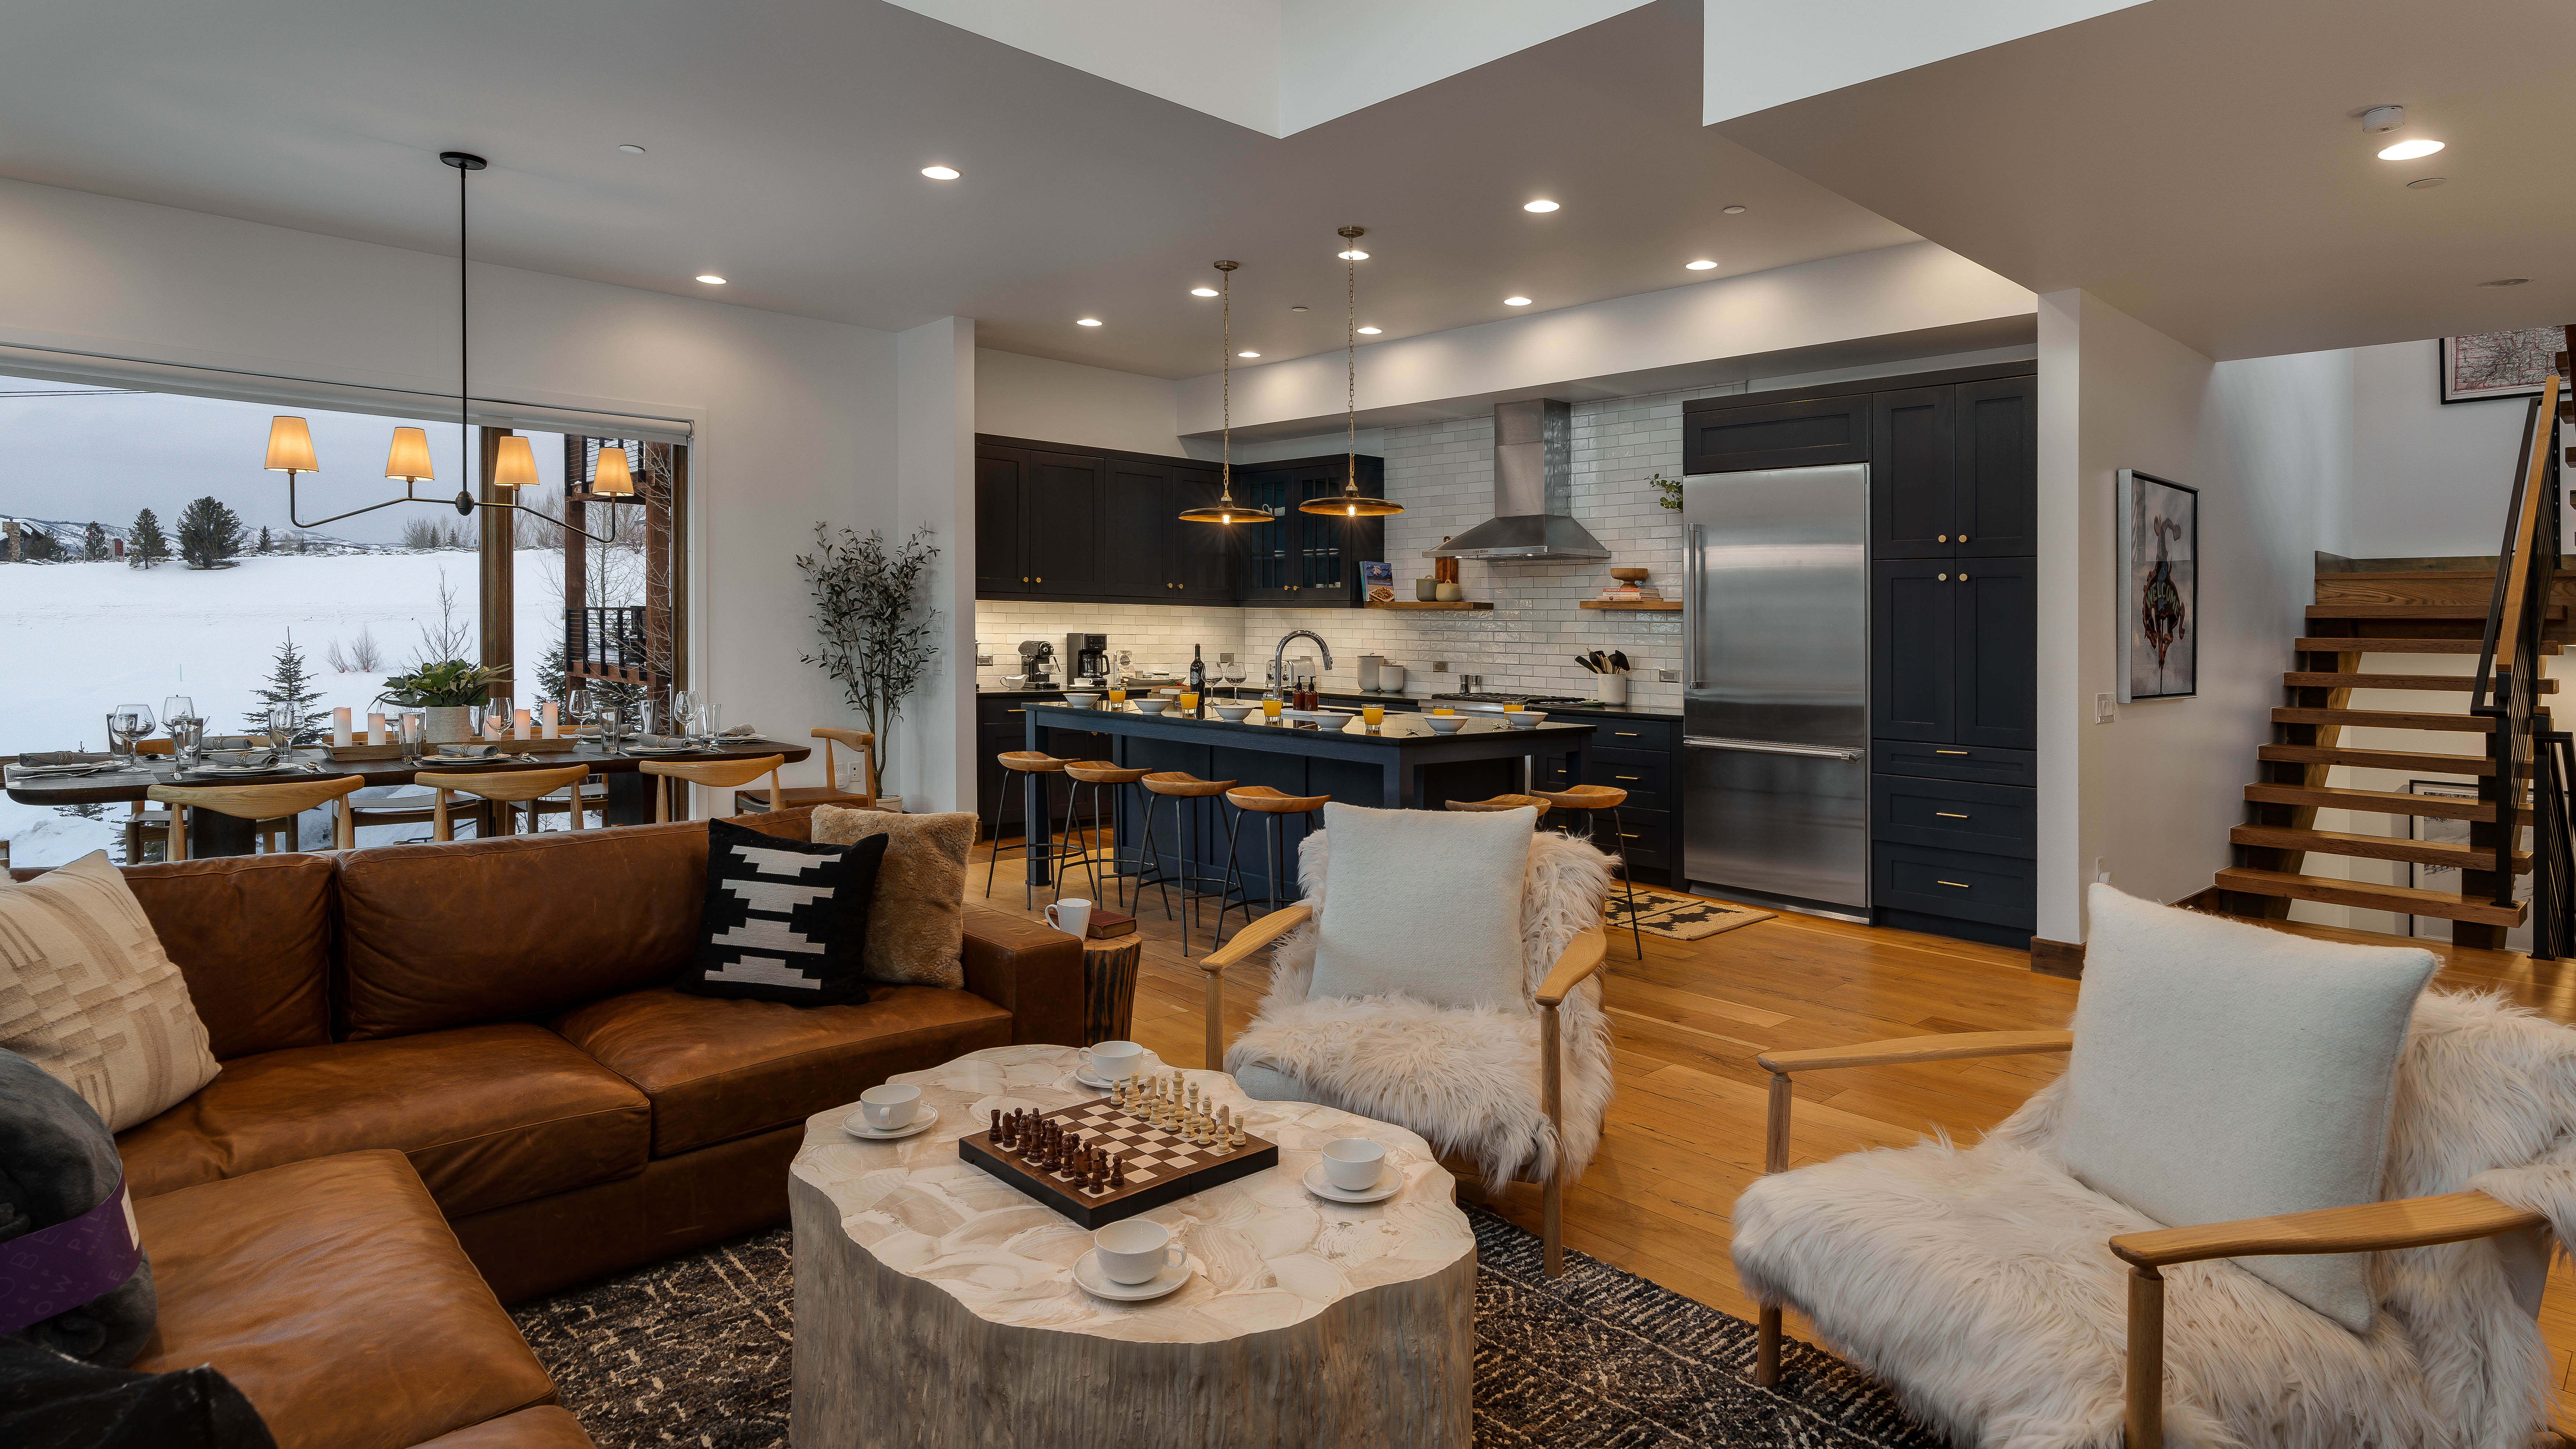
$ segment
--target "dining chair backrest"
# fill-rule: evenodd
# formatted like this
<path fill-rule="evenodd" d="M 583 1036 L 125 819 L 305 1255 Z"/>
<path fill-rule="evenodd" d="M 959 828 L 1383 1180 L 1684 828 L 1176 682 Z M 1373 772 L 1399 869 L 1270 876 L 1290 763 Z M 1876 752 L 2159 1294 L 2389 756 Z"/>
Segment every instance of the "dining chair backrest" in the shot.
<path fill-rule="evenodd" d="M 872 733 L 832 727 L 814 727 L 810 732 L 810 737 L 824 741 L 826 758 L 825 783 L 828 788 L 838 790 L 839 778 L 834 761 L 834 744 L 849 748 L 859 753 L 862 759 L 863 792 L 867 796 L 873 798 L 879 793 Z"/>
<path fill-rule="evenodd" d="M 173 806 L 167 854 L 169 861 L 186 859 L 187 811 L 205 808 L 232 817 L 257 821 L 283 819 L 337 800 L 333 841 L 338 849 L 354 849 L 354 822 L 345 798 L 368 782 L 362 776 L 233 785 L 153 785 L 147 788 L 146 799 Z"/>
<path fill-rule="evenodd" d="M 550 769 L 470 770 L 416 770 L 413 782 L 432 786 L 434 840 L 453 840 L 447 800 L 451 792 L 504 803 L 534 800 L 562 789 L 577 792 L 582 781 L 588 777 L 591 767 L 585 764 Z M 569 812 L 570 829 L 584 829 L 583 811 L 576 807 Z"/>
<path fill-rule="evenodd" d="M 787 762 L 782 754 L 747 759 L 692 762 L 649 760 L 639 765 L 642 773 L 663 778 L 655 787 L 656 822 L 671 820 L 669 781 L 681 781 L 724 790 L 745 785 L 765 774 L 769 776 L 770 810 L 784 810 L 784 800 L 777 772 Z"/>

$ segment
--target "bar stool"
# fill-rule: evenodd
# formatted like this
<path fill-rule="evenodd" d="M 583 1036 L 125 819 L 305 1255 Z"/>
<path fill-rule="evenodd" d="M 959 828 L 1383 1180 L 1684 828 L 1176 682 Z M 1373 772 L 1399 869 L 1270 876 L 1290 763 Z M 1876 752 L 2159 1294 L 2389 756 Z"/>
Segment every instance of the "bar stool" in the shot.
<path fill-rule="evenodd" d="M 1121 767 L 1112 761 L 1095 760 L 1067 763 L 1062 771 L 1072 783 L 1068 805 L 1067 824 L 1069 834 L 1079 816 L 1084 789 L 1090 790 L 1091 824 L 1080 859 L 1095 900 L 1099 897 L 1097 866 L 1105 861 L 1111 869 L 1113 890 L 1123 892 L 1126 874 L 1119 855 L 1117 834 L 1113 826 L 1110 847 L 1104 855 L 1099 846 L 1102 793 L 1110 792 L 1112 819 L 1116 819 L 1116 789 L 1135 784 L 1149 773 L 1149 769 Z M 1145 808 L 1145 798 L 1139 795 L 1139 809 Z M 1150 830 L 1143 837 L 1150 842 Z M 1142 874 L 1141 858 L 1137 875 Z"/>
<path fill-rule="evenodd" d="M 1148 773 L 1137 782 L 1150 794 L 1146 802 L 1146 849 L 1150 852 L 1153 797 L 1165 797 L 1173 800 L 1179 880 L 1183 891 L 1181 943 L 1184 959 L 1188 959 L 1189 911 L 1192 901 L 1192 822 L 1198 811 L 1195 805 L 1185 806 L 1184 801 L 1198 801 L 1220 795 L 1236 786 L 1237 781 L 1203 781 L 1182 771 Z M 1147 865 L 1154 873 L 1150 878 L 1140 873 L 1137 883 L 1138 900 L 1144 884 L 1160 885 L 1168 919 L 1172 919 L 1167 882 L 1172 878 L 1149 853 Z M 1216 939 L 1211 933 L 1211 950 Z"/>
<path fill-rule="evenodd" d="M 1633 885 L 1625 856 L 1625 835 L 1621 828 L 1619 809 L 1627 797 L 1627 792 L 1615 787 L 1581 784 L 1562 791 L 1533 791 L 1535 795 L 1558 811 L 1574 812 L 1582 816 L 1585 838 L 1598 848 L 1597 824 L 1605 811 L 1612 825 L 1614 848 L 1611 852 L 1617 860 L 1629 912 L 1633 948 L 1638 959 L 1642 959 L 1642 937 L 1637 918 Z"/>
<path fill-rule="evenodd" d="M 1445 810 L 1466 813 L 1495 813 L 1520 808 L 1532 808 L 1536 813 L 1533 828 L 1543 821 L 1551 809 L 1550 801 L 1530 795 L 1508 793 L 1480 801 L 1447 800 L 1442 804 Z"/>
<path fill-rule="evenodd" d="M 1272 912 L 1278 909 L 1279 860 L 1284 836 L 1284 820 L 1291 815 L 1307 815 L 1319 810 L 1332 799 L 1328 794 L 1295 798 L 1269 786 L 1258 785 L 1227 790 L 1223 798 L 1237 810 L 1229 831 L 1227 863 L 1216 934 L 1222 935 L 1226 915 L 1237 902 L 1235 898 L 1240 893 L 1248 924 L 1253 918 L 1248 893 L 1241 890 L 1236 865 L 1236 850 L 1240 827 L 1247 814 L 1264 815 L 1268 827 L 1266 908 Z"/>
<path fill-rule="evenodd" d="M 985 829 L 986 838 L 993 843 L 988 860 L 987 898 L 990 896 L 999 858 L 1006 848 L 999 844 L 998 833 L 1003 804 L 1009 791 L 1022 788 L 1012 777 L 1022 775 L 1059 776 L 1071 762 L 1036 751 L 1021 750 L 1001 752 L 995 758 L 1005 771 L 1004 793 L 996 796 L 993 819 Z M 1016 848 L 1025 858 L 1036 848 L 1035 839 L 1042 832 L 1046 839 L 1046 859 L 1061 896 L 1061 880 L 1054 868 L 1057 853 L 1051 791 L 1042 779 L 1039 783 L 1041 818 L 1036 822 L 1023 821 L 1022 845 Z M 1024 909 L 1033 904 L 1033 888 L 1024 881 Z"/>

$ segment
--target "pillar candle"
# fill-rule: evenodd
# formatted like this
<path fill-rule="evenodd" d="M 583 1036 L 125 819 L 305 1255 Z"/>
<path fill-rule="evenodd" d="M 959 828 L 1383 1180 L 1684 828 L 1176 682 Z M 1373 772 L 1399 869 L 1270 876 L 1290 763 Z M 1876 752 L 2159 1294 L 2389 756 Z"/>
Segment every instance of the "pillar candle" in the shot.
<path fill-rule="evenodd" d="M 332 712 L 332 743 L 336 746 L 349 746 L 352 742 L 352 710 L 347 707 L 335 707 Z"/>
<path fill-rule="evenodd" d="M 513 738 L 520 740 L 532 739 L 530 710 L 523 708 L 519 708 L 514 711 L 514 729 Z"/>
<path fill-rule="evenodd" d="M 382 712 L 371 712 L 368 716 L 368 736 L 367 743 L 372 746 L 380 746 L 389 743 L 387 736 L 387 718 Z"/>
<path fill-rule="evenodd" d="M 550 740 L 559 738 L 560 715 L 558 702 L 547 701 L 542 704 L 542 738 Z"/>

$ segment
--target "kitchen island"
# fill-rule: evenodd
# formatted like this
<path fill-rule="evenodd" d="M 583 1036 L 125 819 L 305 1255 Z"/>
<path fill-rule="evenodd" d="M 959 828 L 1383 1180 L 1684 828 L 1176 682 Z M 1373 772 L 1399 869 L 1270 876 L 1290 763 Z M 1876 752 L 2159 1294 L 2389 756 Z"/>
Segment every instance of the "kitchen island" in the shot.
<path fill-rule="evenodd" d="M 1356 712 L 1334 717 L 1341 722 L 1265 721 L 1257 711 L 1238 724 L 1176 713 L 1145 714 L 1130 705 L 1086 707 L 1056 700 L 1025 706 L 1025 749 L 1040 749 L 1041 730 L 1083 729 L 1108 738 L 1111 758 L 1122 767 L 1182 771 L 1201 779 L 1268 786 L 1294 796 L 1329 795 L 1338 802 L 1381 808 L 1439 809 L 1448 799 L 1480 799 L 1525 788 L 1526 772 L 1540 756 L 1571 757 L 1575 779 L 1581 779 L 1583 753 L 1597 726 L 1591 720 L 1513 728 L 1496 716 L 1466 716 L 1456 733 L 1439 734 L 1422 714 L 1389 710 L 1380 726 L 1368 726 Z M 1210 806 L 1203 826 L 1191 830 L 1191 876 L 1222 874 L 1232 807 Z M 1251 896 L 1271 898 L 1265 842 L 1248 829 L 1238 859 L 1238 877 Z M 1062 818 L 1062 777 L 1024 775 L 1025 819 Z M 1295 899 L 1293 851 L 1308 829 L 1321 829 L 1321 814 L 1290 818 L 1277 898 Z M 1170 803 L 1156 806 L 1155 861 L 1177 875 L 1179 855 Z M 1114 839 L 1141 842 L 1141 822 L 1131 819 L 1134 792 L 1120 789 Z M 1031 852 L 1027 877 L 1035 884 L 1049 879 L 1044 852 Z M 1040 805 L 1041 789 L 1056 791 L 1055 809 Z"/>

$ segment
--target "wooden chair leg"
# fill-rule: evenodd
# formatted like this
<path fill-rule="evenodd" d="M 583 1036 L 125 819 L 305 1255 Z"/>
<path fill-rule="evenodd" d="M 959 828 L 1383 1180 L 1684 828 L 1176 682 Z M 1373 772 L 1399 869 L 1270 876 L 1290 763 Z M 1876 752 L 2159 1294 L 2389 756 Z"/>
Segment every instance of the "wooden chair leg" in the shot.
<path fill-rule="evenodd" d="M 1563 1158 L 1562 1075 L 1560 1045 L 1560 1012 L 1556 1005 L 1541 1005 L 1542 1104 L 1558 1142 L 1558 1158 L 1544 1185 L 1542 1229 L 1544 1274 L 1552 1279 L 1564 1275 L 1561 1234 Z"/>
<path fill-rule="evenodd" d="M 668 777 L 655 777 L 655 823 L 668 823 L 671 818 L 670 789 L 673 781 Z"/>
<path fill-rule="evenodd" d="M 583 781 L 577 781 L 568 788 L 568 809 L 569 829 L 576 831 L 586 828 L 584 818 L 585 811 L 582 790 Z"/>
<path fill-rule="evenodd" d="M 1206 985 L 1204 1066 L 1209 1070 L 1222 1070 L 1224 1038 L 1223 1025 L 1223 971 L 1204 971 Z"/>
<path fill-rule="evenodd" d="M 2125 1436 L 2126 1449 L 2163 1449 L 2164 1440 L 2161 1414 L 2164 1300 L 2164 1280 L 2152 1265 L 2134 1266 L 2129 1280 Z"/>
<path fill-rule="evenodd" d="M 449 792 L 443 788 L 434 788 L 433 817 L 433 840 L 440 842 L 453 841 L 452 826 L 449 810 Z"/>
<path fill-rule="evenodd" d="M 350 798 L 343 795 L 335 804 L 335 840 L 339 848 L 345 850 L 354 849 L 354 815 Z"/>
<path fill-rule="evenodd" d="M 769 808 L 772 813 L 785 810 L 779 772 L 774 768 L 769 774 Z"/>
<path fill-rule="evenodd" d="M 1770 1075 L 1765 1146 L 1765 1174 L 1780 1172 L 1787 1168 L 1790 1145 L 1792 1082 L 1788 1074 L 1775 1072 Z M 1782 1334 L 1782 1318 L 1780 1305 L 1767 1303 L 1760 1305 L 1754 1382 L 1760 1386 L 1770 1387 L 1778 1382 Z"/>
<path fill-rule="evenodd" d="M 173 803 L 171 807 L 165 858 L 173 862 L 184 861 L 187 857 L 187 806 Z"/>

